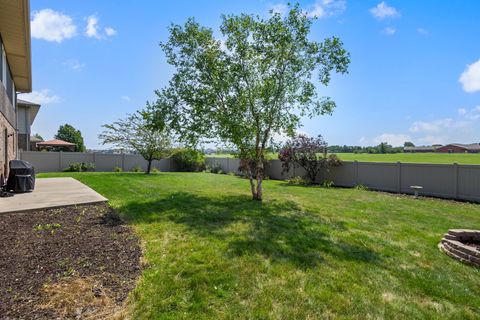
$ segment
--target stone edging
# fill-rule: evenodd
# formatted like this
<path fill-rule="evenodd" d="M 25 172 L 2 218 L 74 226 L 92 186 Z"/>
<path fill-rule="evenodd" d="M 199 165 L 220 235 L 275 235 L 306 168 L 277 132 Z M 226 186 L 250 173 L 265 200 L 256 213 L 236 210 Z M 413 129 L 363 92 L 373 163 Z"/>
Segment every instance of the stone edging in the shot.
<path fill-rule="evenodd" d="M 476 247 L 470 246 L 465 244 L 465 242 L 480 242 L 480 230 L 456 229 L 450 229 L 447 234 L 446 233 L 438 245 L 439 249 L 451 257 L 463 262 L 480 268 L 480 251 Z"/>

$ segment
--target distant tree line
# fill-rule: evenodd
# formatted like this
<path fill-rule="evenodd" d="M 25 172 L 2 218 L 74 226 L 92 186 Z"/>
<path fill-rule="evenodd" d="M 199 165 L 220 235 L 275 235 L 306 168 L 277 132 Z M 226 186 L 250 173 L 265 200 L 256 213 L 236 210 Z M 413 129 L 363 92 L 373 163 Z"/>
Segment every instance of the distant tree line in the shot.
<path fill-rule="evenodd" d="M 395 147 L 385 142 L 383 142 L 376 146 L 370 146 L 364 147 L 360 146 L 334 145 L 328 147 L 328 153 L 358 153 L 381 154 L 404 153 L 404 147 Z M 404 146 L 415 146 L 410 142 L 405 142 Z"/>

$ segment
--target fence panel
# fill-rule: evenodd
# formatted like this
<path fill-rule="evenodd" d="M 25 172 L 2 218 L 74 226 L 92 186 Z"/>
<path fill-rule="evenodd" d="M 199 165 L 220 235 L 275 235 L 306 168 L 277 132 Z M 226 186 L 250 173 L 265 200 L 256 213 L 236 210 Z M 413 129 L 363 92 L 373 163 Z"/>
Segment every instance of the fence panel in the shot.
<path fill-rule="evenodd" d="M 95 154 L 95 171 L 108 172 L 109 172 L 113 171 L 115 167 L 122 168 L 123 171 L 123 156 L 121 155 L 107 154 Z"/>
<path fill-rule="evenodd" d="M 480 201 L 480 166 L 472 165 L 458 165 L 457 172 L 457 179 L 456 183 L 457 189 L 457 198 L 462 199 Z"/>
<path fill-rule="evenodd" d="M 55 172 L 62 171 L 60 163 L 59 152 L 19 152 L 19 158 L 28 162 L 34 165 L 36 172 Z"/>
<path fill-rule="evenodd" d="M 412 193 L 410 186 L 418 185 L 423 187 L 421 194 L 440 197 L 451 198 L 455 198 L 454 185 L 454 165 L 428 164 L 415 164 L 410 163 L 406 164 L 402 164 L 401 181 L 401 193 Z"/>
<path fill-rule="evenodd" d="M 69 167 L 70 164 L 75 162 L 80 163 L 94 163 L 94 154 L 89 153 L 69 152 L 59 152 L 60 164 L 61 171 Z"/>
<path fill-rule="evenodd" d="M 387 191 L 392 192 L 399 191 L 399 182 L 398 175 L 399 165 L 396 163 L 357 163 L 358 167 L 358 176 L 356 185 L 363 185 L 368 187 L 369 189 Z"/>

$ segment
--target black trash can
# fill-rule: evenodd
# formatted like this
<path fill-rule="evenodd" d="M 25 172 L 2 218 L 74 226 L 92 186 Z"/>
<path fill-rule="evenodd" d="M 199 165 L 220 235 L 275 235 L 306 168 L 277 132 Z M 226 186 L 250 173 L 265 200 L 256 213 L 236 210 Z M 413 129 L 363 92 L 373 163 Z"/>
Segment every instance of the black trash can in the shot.
<path fill-rule="evenodd" d="M 35 184 L 35 171 L 33 166 L 29 163 L 25 161 L 21 160 L 12 160 L 9 164 L 10 169 L 8 178 L 7 183 L 7 191 L 18 193 L 29 192 L 34 190 Z"/>

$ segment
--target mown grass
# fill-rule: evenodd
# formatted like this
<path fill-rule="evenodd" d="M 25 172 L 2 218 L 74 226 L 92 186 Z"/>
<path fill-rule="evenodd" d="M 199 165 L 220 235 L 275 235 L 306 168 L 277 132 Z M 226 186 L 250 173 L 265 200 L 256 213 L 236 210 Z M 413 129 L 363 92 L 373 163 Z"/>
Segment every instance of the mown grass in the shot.
<path fill-rule="evenodd" d="M 406 163 L 422 163 L 445 164 L 450 164 L 454 163 L 463 164 L 480 164 L 480 154 L 465 154 L 456 153 L 458 154 L 438 153 L 408 153 L 386 154 L 365 154 L 343 153 L 336 154 L 344 161 L 350 161 L 379 162 L 396 162 L 398 161 Z"/>
<path fill-rule="evenodd" d="M 385 154 L 373 154 L 361 153 L 357 154 L 353 153 L 337 153 L 337 155 L 341 160 L 348 161 L 375 162 L 396 162 L 398 161 L 406 163 L 421 163 L 444 164 L 450 164 L 454 163 L 463 164 L 476 164 L 480 165 L 480 154 L 465 154 L 458 153 L 454 154 L 442 153 L 407 153 Z M 233 158 L 234 156 L 230 154 L 211 154 L 206 157 L 227 158 Z M 267 155 L 269 159 L 276 159 L 279 157 L 275 154 L 271 153 Z"/>
<path fill-rule="evenodd" d="M 480 271 L 450 258 L 438 250 L 437 243 L 449 228 L 480 228 L 480 205 L 432 199 L 414 199 L 410 197 L 351 189 L 290 186 L 280 181 L 265 181 L 265 202 L 250 202 L 247 181 L 233 176 L 202 173 L 162 173 L 149 176 L 132 173 L 70 173 L 41 175 L 46 176 L 68 175 L 78 179 L 109 198 L 111 203 L 135 229 L 145 244 L 145 257 L 148 264 L 132 297 L 133 319 L 363 319 L 475 319 L 480 315 Z"/>

